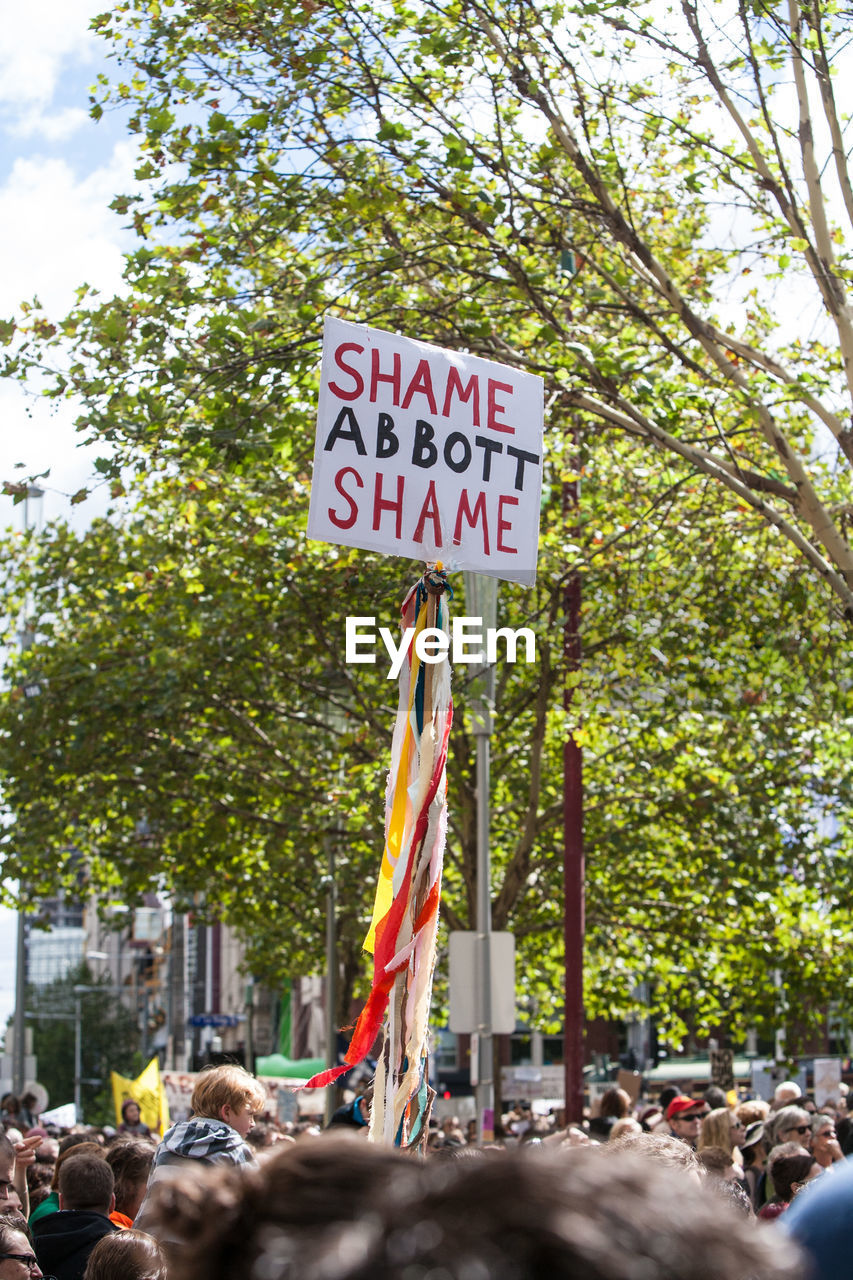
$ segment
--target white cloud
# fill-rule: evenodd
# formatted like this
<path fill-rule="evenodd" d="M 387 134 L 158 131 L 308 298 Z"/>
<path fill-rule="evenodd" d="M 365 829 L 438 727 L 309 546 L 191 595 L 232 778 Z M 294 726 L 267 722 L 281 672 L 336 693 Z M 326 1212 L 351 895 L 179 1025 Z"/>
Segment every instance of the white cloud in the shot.
<path fill-rule="evenodd" d="M 0 244 L 0 315 L 10 315 L 22 301 L 37 296 L 50 314 L 60 315 L 72 305 L 75 290 L 83 281 L 103 291 L 115 291 L 121 287 L 123 233 L 120 218 L 107 207 L 115 194 L 132 186 L 133 149 L 128 142 L 117 145 L 109 162 L 79 181 L 65 160 L 18 158 L 0 192 L 0 224 L 5 229 Z"/>
<path fill-rule="evenodd" d="M 99 40 L 88 28 L 91 17 L 109 6 L 95 0 L 41 0 L 37 3 L 4 5 L 3 21 L 0 25 L 0 101 L 13 107 L 49 102 L 57 87 L 65 60 L 71 59 L 84 63 L 94 62 L 99 50 Z"/>
<path fill-rule="evenodd" d="M 39 106 L 20 114 L 7 131 L 10 135 L 21 138 L 28 138 L 39 136 L 50 142 L 63 141 L 90 122 L 89 113 L 82 108 L 68 107 L 52 112 L 46 112 Z"/>
<path fill-rule="evenodd" d="M 122 291 L 122 247 L 128 234 L 121 229 L 124 220 L 107 208 L 112 197 L 132 184 L 133 152 L 130 143 L 119 143 L 106 163 L 79 180 L 65 160 L 18 158 L 0 192 L 0 224 L 5 228 L 0 243 L 0 316 L 9 317 L 16 313 L 21 301 L 37 296 L 51 318 L 59 318 L 73 305 L 75 291 L 84 281 L 107 296 Z M 44 518 L 63 515 L 79 525 L 94 515 L 92 503 L 70 509 L 67 497 L 91 481 L 94 459 L 102 449 L 80 447 L 81 436 L 74 430 L 75 407 L 67 402 L 48 401 L 12 383 L 0 384 L 0 480 L 14 480 L 50 468 L 51 474 L 45 485 Z M 93 506 L 102 508 L 108 495 L 101 489 Z M 0 512 L 0 523 L 6 524 L 12 514 Z"/>

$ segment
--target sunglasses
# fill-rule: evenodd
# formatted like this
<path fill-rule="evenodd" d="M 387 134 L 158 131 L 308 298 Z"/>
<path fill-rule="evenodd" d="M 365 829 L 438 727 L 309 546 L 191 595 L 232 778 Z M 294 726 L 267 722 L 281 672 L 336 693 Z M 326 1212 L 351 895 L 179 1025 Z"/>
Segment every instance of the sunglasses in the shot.
<path fill-rule="evenodd" d="M 796 1132 L 801 1135 L 804 1135 L 811 1132 L 811 1125 L 801 1125 L 799 1126 L 793 1126 L 788 1128 L 783 1132 Z"/>
<path fill-rule="evenodd" d="M 694 1114 L 682 1115 L 675 1117 L 678 1120 L 689 1123 L 695 1121 L 704 1119 L 704 1113 L 696 1113 Z"/>
<path fill-rule="evenodd" d="M 38 1260 L 34 1253 L 25 1255 L 9 1253 L 4 1253 L 0 1255 L 0 1260 L 14 1260 L 31 1270 L 38 1267 Z"/>

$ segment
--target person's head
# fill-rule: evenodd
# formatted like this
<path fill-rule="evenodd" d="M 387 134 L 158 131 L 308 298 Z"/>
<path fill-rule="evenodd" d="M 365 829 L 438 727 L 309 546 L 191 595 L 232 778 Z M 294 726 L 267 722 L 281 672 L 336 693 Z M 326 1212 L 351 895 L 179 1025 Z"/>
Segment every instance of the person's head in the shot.
<path fill-rule="evenodd" d="M 158 1241 L 151 1236 L 138 1230 L 131 1229 L 115 1232 L 100 1239 L 89 1256 L 83 1280 L 165 1280 L 167 1274 L 165 1257 Z"/>
<path fill-rule="evenodd" d="M 777 1112 L 773 1129 L 773 1140 L 776 1145 L 793 1142 L 810 1149 L 812 1138 L 812 1123 L 810 1114 L 802 1108 L 788 1105 Z"/>
<path fill-rule="evenodd" d="M 738 1176 L 738 1171 L 733 1162 L 731 1151 L 727 1150 L 720 1146 L 708 1145 L 696 1151 L 697 1160 L 708 1175 L 726 1181 L 730 1181 Z"/>
<path fill-rule="evenodd" d="M 649 1133 L 632 1131 L 623 1133 L 608 1143 L 604 1149 L 607 1154 L 616 1157 L 626 1152 L 654 1162 L 658 1165 L 678 1172 L 681 1177 L 686 1176 L 695 1183 L 701 1180 L 701 1167 L 691 1146 L 667 1133 L 661 1132 Z"/>
<path fill-rule="evenodd" d="M 59 1209 L 93 1212 L 108 1215 L 114 1208 L 114 1178 L 112 1170 L 103 1155 L 75 1153 L 62 1163 L 58 1173 Z"/>
<path fill-rule="evenodd" d="M 741 1103 L 735 1108 L 735 1112 L 746 1128 L 757 1122 L 766 1120 L 770 1110 L 769 1102 L 759 1099 L 751 1099 Z"/>
<path fill-rule="evenodd" d="M 743 1165 L 745 1169 L 752 1168 L 762 1169 L 766 1166 L 767 1148 L 764 1121 L 758 1120 L 749 1124 L 745 1130 L 741 1147 Z"/>
<path fill-rule="evenodd" d="M 624 1116 L 614 1121 L 608 1140 L 613 1141 L 628 1133 L 640 1133 L 644 1132 L 639 1122 L 630 1116 Z"/>
<path fill-rule="evenodd" d="M 292 1147 L 247 1175 L 234 1170 L 201 1170 L 164 1183 L 158 1211 L 182 1245 L 170 1270 L 171 1280 L 366 1280 L 399 1280 L 431 1274 L 452 1280 L 485 1275 L 491 1280 L 606 1280 L 629 1276 L 690 1280 L 795 1280 L 799 1256 L 784 1237 L 753 1231 L 746 1220 L 674 1172 L 626 1153 L 608 1157 L 606 1147 L 549 1154 L 538 1148 L 472 1159 L 417 1161 L 392 1150 L 331 1140 L 304 1148 Z M 298 1166 L 309 1154 L 316 1161 L 310 1170 Z"/>
<path fill-rule="evenodd" d="M 710 1111 L 726 1107 L 728 1103 L 725 1091 L 718 1085 L 711 1085 L 703 1092 L 703 1100 Z"/>
<path fill-rule="evenodd" d="M 0 1280 L 36 1280 L 43 1275 L 36 1258 L 27 1221 L 20 1212 L 0 1212 Z"/>
<path fill-rule="evenodd" d="M 106 1151 L 105 1159 L 114 1174 L 115 1209 L 133 1220 L 144 1198 L 155 1150 L 148 1142 L 132 1140 L 121 1140 L 112 1144 Z"/>
<path fill-rule="evenodd" d="M 661 1109 L 665 1114 L 670 1102 L 676 1097 L 681 1094 L 681 1090 L 675 1086 L 670 1084 L 663 1087 L 658 1098 L 658 1103 Z"/>
<path fill-rule="evenodd" d="M 14 1186 L 15 1163 L 16 1159 L 15 1148 L 4 1132 L 0 1132 L 0 1211 L 7 1209 L 14 1203 L 17 1198 Z"/>
<path fill-rule="evenodd" d="M 802 1091 L 799 1085 L 795 1082 L 790 1080 L 782 1082 L 775 1088 L 773 1097 L 772 1106 L 772 1110 L 779 1110 L 796 1102 L 802 1097 Z"/>
<path fill-rule="evenodd" d="M 832 1163 L 840 1154 L 835 1118 L 826 1114 L 820 1114 L 814 1117 L 812 1124 L 812 1148 L 815 1159 L 824 1167 Z"/>
<path fill-rule="evenodd" d="M 7 1116 L 15 1117 L 19 1114 L 21 1106 L 20 1101 L 17 1096 L 12 1093 L 6 1093 L 0 1100 L 0 1108 Z"/>
<path fill-rule="evenodd" d="M 135 1126 L 140 1123 L 141 1113 L 138 1103 L 133 1099 L 125 1099 L 121 1107 L 121 1115 L 124 1123 L 131 1126 Z"/>
<path fill-rule="evenodd" d="M 669 1104 L 666 1110 L 666 1118 L 674 1136 L 694 1146 L 699 1137 L 705 1112 L 704 1102 L 685 1095 L 677 1095 Z"/>
<path fill-rule="evenodd" d="M 660 1125 L 665 1125 L 665 1121 L 663 1113 L 659 1107 L 655 1106 L 648 1106 L 640 1112 L 638 1117 L 641 1128 L 647 1132 L 652 1132 Z"/>
<path fill-rule="evenodd" d="M 629 1115 L 631 1107 L 631 1097 L 625 1090 L 618 1088 L 609 1088 L 601 1096 L 599 1106 L 599 1113 L 601 1117 L 623 1118 Z"/>
<path fill-rule="evenodd" d="M 240 1133 L 243 1138 L 254 1125 L 254 1117 L 263 1110 L 267 1103 L 266 1091 L 256 1078 L 237 1064 L 225 1064 L 206 1068 L 199 1074 L 191 1099 L 191 1109 L 194 1116 L 222 1120 Z"/>
<path fill-rule="evenodd" d="M 64 1163 L 74 1155 L 85 1154 L 104 1159 L 105 1150 L 98 1144 L 87 1140 L 85 1135 L 68 1135 L 68 1139 L 63 1139 L 60 1143 L 60 1149 L 54 1169 L 51 1186 L 53 1190 L 57 1190 L 59 1183 L 59 1173 Z"/>
<path fill-rule="evenodd" d="M 808 1179 L 822 1170 L 816 1163 L 811 1153 L 801 1148 L 789 1150 L 795 1144 L 785 1144 L 771 1151 L 768 1162 L 768 1169 L 777 1198 L 785 1203 L 790 1202 L 796 1193 Z"/>
<path fill-rule="evenodd" d="M 744 1133 L 743 1124 L 727 1106 L 710 1112 L 703 1120 L 701 1131 L 697 1145 L 697 1149 L 714 1146 L 721 1148 L 730 1153 Z"/>

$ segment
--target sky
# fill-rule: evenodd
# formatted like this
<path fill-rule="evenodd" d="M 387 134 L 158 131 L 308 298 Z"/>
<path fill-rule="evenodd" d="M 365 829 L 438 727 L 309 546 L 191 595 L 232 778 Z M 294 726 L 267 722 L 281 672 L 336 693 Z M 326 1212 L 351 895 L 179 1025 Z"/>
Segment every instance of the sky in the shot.
<path fill-rule="evenodd" d="M 120 118 L 107 112 L 97 124 L 88 115 L 88 90 L 105 64 L 99 39 L 88 30 L 91 18 L 106 7 L 101 0 L 37 0 L 5 5 L 0 32 L 0 318 L 11 319 L 22 301 L 37 296 L 52 315 L 61 316 L 73 303 L 75 290 L 83 281 L 108 294 L 121 288 L 122 247 L 128 242 L 120 218 L 107 207 L 116 193 L 132 188 L 133 149 Z M 43 485 L 42 520 L 69 515 L 77 525 L 92 518 L 107 501 L 103 490 L 73 509 L 68 499 L 92 478 L 95 450 L 83 448 L 74 426 L 74 406 L 40 399 L 34 392 L 0 382 L 0 481 L 17 480 L 51 469 Z M 14 1006 L 15 915 L 0 907 L 0 1029 Z M 21 528 L 22 508 L 0 495 L 0 525 Z"/>

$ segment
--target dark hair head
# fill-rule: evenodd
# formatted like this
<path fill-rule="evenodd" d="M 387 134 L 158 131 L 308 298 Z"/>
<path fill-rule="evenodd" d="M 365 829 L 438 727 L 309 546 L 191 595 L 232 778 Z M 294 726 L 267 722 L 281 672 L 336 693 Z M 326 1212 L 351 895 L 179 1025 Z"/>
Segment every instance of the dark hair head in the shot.
<path fill-rule="evenodd" d="M 626 1116 L 630 1113 L 631 1101 L 630 1095 L 626 1091 L 619 1088 L 610 1088 L 605 1091 L 600 1098 L 599 1113 L 601 1117 L 612 1117 L 621 1118 Z"/>
<path fill-rule="evenodd" d="M 707 1173 L 718 1175 L 724 1175 L 732 1167 L 732 1156 L 730 1152 L 719 1146 L 710 1145 L 697 1151 L 697 1159 Z"/>
<path fill-rule="evenodd" d="M 90 1254 L 84 1275 L 85 1280 L 166 1280 L 166 1265 L 164 1255 L 159 1242 L 151 1236 L 138 1230 L 131 1229 L 115 1232 L 100 1239 Z"/>
<path fill-rule="evenodd" d="M 171 1280 L 313 1280 L 335 1275 L 336 1280 L 399 1280 L 430 1273 L 454 1280 L 476 1275 L 498 1280 L 612 1280 L 638 1276 L 681 1280 L 796 1280 L 800 1273 L 795 1247 L 772 1234 L 754 1232 L 748 1222 L 678 1172 L 628 1153 L 606 1154 L 606 1148 L 583 1148 L 552 1154 L 537 1148 L 472 1160 L 419 1162 L 391 1149 L 333 1140 L 292 1146 L 252 1172 L 201 1169 L 162 1184 L 154 1203 L 160 1221 L 183 1246 L 170 1271 Z"/>
<path fill-rule="evenodd" d="M 664 1114 L 670 1102 L 681 1093 L 681 1089 L 673 1085 L 666 1085 L 661 1091 L 658 1100 L 659 1105 Z"/>
<path fill-rule="evenodd" d="M 64 1209 L 85 1210 L 109 1214 L 114 1189 L 114 1178 L 112 1170 L 103 1155 L 73 1153 L 58 1170 L 58 1189 Z"/>
<path fill-rule="evenodd" d="M 793 1183 L 804 1182 L 816 1161 L 810 1153 L 803 1150 L 789 1152 L 784 1148 L 794 1144 L 786 1144 L 769 1157 L 769 1171 L 777 1197 L 780 1201 L 789 1202 L 793 1197 Z"/>
<path fill-rule="evenodd" d="M 125 1121 L 127 1118 L 127 1111 L 130 1106 L 137 1108 L 137 1112 L 141 1114 L 141 1109 L 138 1102 L 134 1099 L 130 1098 L 126 1098 L 122 1103 L 121 1108 L 121 1116 Z"/>
<path fill-rule="evenodd" d="M 703 1100 L 711 1110 L 722 1108 L 728 1106 L 728 1103 L 725 1091 L 719 1085 L 711 1085 L 703 1092 Z"/>
<path fill-rule="evenodd" d="M 51 1185 L 53 1190 L 57 1190 L 59 1185 L 59 1173 L 64 1163 L 70 1158 L 79 1154 L 85 1154 L 103 1158 L 105 1154 L 104 1149 L 98 1144 L 87 1139 L 86 1135 L 67 1135 L 76 1140 L 72 1143 L 64 1146 L 65 1140 L 60 1143 L 60 1149 L 55 1166 Z"/>
<path fill-rule="evenodd" d="M 147 1182 L 154 1156 L 154 1148 L 148 1143 L 143 1141 L 122 1139 L 113 1143 L 106 1151 L 105 1160 L 113 1172 L 115 1183 L 116 1211 L 127 1214 L 129 1208 L 138 1208 L 140 1184 Z"/>
<path fill-rule="evenodd" d="M 93 1142 L 89 1134 L 84 1132 L 66 1134 L 59 1142 L 59 1152 L 60 1156 L 70 1149 L 83 1143 L 88 1143 L 93 1146 L 100 1145 Z"/>

